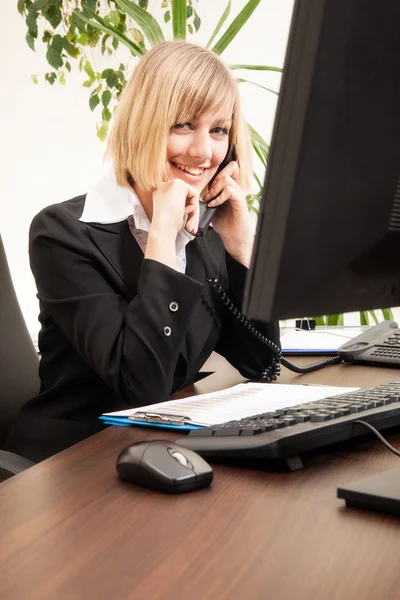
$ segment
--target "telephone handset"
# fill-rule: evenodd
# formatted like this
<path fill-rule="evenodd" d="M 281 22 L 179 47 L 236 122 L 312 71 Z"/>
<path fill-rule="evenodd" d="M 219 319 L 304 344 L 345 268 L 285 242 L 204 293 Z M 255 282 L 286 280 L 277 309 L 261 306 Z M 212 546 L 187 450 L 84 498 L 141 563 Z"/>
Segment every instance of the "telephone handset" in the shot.
<path fill-rule="evenodd" d="M 198 230 L 196 234 L 197 238 L 203 236 L 206 232 L 212 220 L 214 214 L 218 207 L 209 207 L 208 204 L 212 199 L 212 197 L 208 202 L 200 201 L 199 212 L 199 223 Z M 232 161 L 237 159 L 236 151 L 234 146 L 232 145 L 223 161 L 220 165 L 212 180 L 210 181 L 209 185 L 210 187 L 215 177 Z"/>

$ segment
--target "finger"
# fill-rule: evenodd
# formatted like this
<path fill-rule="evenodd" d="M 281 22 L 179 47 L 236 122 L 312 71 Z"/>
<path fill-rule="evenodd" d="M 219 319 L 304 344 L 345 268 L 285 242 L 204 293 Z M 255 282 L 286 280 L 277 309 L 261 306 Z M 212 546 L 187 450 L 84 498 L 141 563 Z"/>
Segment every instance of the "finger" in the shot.
<path fill-rule="evenodd" d="M 186 228 L 187 230 L 191 230 L 198 219 L 197 212 L 195 206 L 191 205 L 187 207 L 186 206 L 185 212 L 187 215 Z"/>
<path fill-rule="evenodd" d="M 221 193 L 224 188 L 228 186 L 234 187 L 239 185 L 229 176 L 223 176 L 218 182 L 214 182 L 212 186 L 208 192 L 204 197 L 204 201 L 212 200 Z"/>
<path fill-rule="evenodd" d="M 214 208 L 220 206 L 230 199 L 232 194 L 232 190 L 231 186 L 227 186 L 221 191 L 222 192 L 209 202 L 208 201 L 208 206 Z"/>
<path fill-rule="evenodd" d="M 197 191 L 189 185 L 187 200 L 186 198 L 187 204 L 185 208 L 185 213 L 190 215 L 187 221 L 186 225 L 186 229 L 194 235 L 197 231 L 199 219 L 199 195 Z"/>
<path fill-rule="evenodd" d="M 218 173 L 214 179 L 214 182 L 219 181 L 222 177 L 227 176 L 232 177 L 235 181 L 239 182 L 239 167 L 237 162 L 236 161 L 232 161 Z"/>

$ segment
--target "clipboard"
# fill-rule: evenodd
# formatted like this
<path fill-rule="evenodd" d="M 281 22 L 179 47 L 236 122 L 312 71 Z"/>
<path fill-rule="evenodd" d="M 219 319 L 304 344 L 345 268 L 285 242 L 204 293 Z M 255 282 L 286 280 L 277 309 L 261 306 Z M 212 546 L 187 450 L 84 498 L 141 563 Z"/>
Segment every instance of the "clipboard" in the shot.
<path fill-rule="evenodd" d="M 115 416 L 103 415 L 98 418 L 105 424 L 110 425 L 124 426 L 126 427 L 133 426 L 143 426 L 185 431 L 202 428 L 204 426 L 190 423 L 190 419 L 179 415 L 144 412 L 137 412 L 128 417 L 124 416 Z"/>
<path fill-rule="evenodd" d="M 302 402 L 308 402 L 358 389 L 334 386 L 277 384 L 271 384 L 256 382 L 247 382 L 225 389 L 210 393 L 162 402 L 137 408 L 105 413 L 99 417 L 103 423 L 109 425 L 154 427 L 180 431 L 188 431 L 253 416 L 262 412 L 274 411 L 280 408 L 294 406 Z"/>

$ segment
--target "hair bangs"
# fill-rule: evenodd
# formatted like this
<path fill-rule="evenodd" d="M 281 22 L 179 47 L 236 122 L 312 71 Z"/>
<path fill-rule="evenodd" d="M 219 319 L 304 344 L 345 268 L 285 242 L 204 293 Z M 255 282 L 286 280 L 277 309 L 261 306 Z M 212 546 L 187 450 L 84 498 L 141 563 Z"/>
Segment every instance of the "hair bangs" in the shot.
<path fill-rule="evenodd" d="M 186 72 L 174 89 L 174 96 L 170 105 L 170 127 L 179 122 L 186 122 L 207 113 L 220 113 L 225 119 L 230 119 L 235 111 L 238 101 L 238 91 L 235 82 L 226 67 L 219 62 L 215 64 L 205 64 L 203 69 L 192 69 L 189 77 Z"/>

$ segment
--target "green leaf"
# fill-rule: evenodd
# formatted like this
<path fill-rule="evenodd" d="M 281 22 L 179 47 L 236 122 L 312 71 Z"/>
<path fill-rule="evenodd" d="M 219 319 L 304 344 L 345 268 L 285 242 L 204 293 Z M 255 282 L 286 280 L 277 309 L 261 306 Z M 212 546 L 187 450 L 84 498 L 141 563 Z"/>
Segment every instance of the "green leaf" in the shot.
<path fill-rule="evenodd" d="M 28 31 L 31 36 L 36 39 L 37 37 L 38 32 L 37 25 L 37 16 L 38 16 L 36 12 L 32 12 L 30 11 L 27 16 L 26 19 L 26 24 L 28 28 Z"/>
<path fill-rule="evenodd" d="M 323 316 L 318 316 L 316 317 L 310 317 L 316 322 L 316 326 L 324 326 L 326 325 L 325 321 L 325 317 Z"/>
<path fill-rule="evenodd" d="M 67 41 L 66 50 L 69 56 L 73 57 L 71 58 L 76 58 L 80 55 L 80 51 L 79 48 L 78 48 Z"/>
<path fill-rule="evenodd" d="M 89 38 L 87 34 L 85 33 L 83 33 L 77 38 L 75 43 L 78 44 L 82 45 L 86 45 L 89 40 Z"/>
<path fill-rule="evenodd" d="M 42 14 L 45 19 L 52 25 L 53 29 L 56 29 L 61 22 L 62 20 L 62 14 L 60 9 L 59 6 L 53 5 L 52 5 L 48 7 L 50 8 L 44 9 L 42 10 Z"/>
<path fill-rule="evenodd" d="M 47 43 L 52 39 L 53 35 L 49 30 L 45 30 L 42 37 L 42 41 L 43 43 Z"/>
<path fill-rule="evenodd" d="M 70 71 L 71 73 L 71 64 L 67 61 L 65 61 L 65 66 L 69 73 Z"/>
<path fill-rule="evenodd" d="M 102 111 L 102 117 L 103 121 L 109 122 L 111 120 L 112 116 L 112 114 L 109 109 L 105 107 Z"/>
<path fill-rule="evenodd" d="M 378 319 L 374 310 L 370 310 L 368 311 L 375 323 L 376 324 L 378 324 Z"/>
<path fill-rule="evenodd" d="M 259 145 L 257 144 L 253 141 L 252 144 L 254 150 L 259 159 L 264 167 L 268 166 L 267 165 L 267 157 L 266 157 L 264 152 L 260 149 Z"/>
<path fill-rule="evenodd" d="M 87 8 L 91 10 L 91 11 L 95 11 L 97 7 L 97 0 L 86 0 L 86 4 Z"/>
<path fill-rule="evenodd" d="M 266 157 L 268 156 L 269 149 L 269 145 L 267 143 L 262 137 L 248 122 L 247 125 L 250 134 L 251 140 L 257 144 L 264 152 Z"/>
<path fill-rule="evenodd" d="M 195 33 L 194 32 L 193 26 L 190 24 L 187 25 L 188 30 L 190 33 L 191 34 Z"/>
<path fill-rule="evenodd" d="M 108 123 L 107 121 L 103 121 L 100 127 L 97 128 L 97 136 L 102 142 L 106 139 L 108 131 Z"/>
<path fill-rule="evenodd" d="M 144 38 L 142 34 L 139 29 L 135 28 L 132 31 L 132 36 L 135 41 L 139 43 L 143 42 L 144 40 Z"/>
<path fill-rule="evenodd" d="M 32 75 L 31 77 L 32 81 L 35 85 L 38 84 L 38 80 L 36 75 Z"/>
<path fill-rule="evenodd" d="M 89 76 L 89 78 L 93 79 L 95 78 L 95 74 L 91 65 L 89 61 L 86 61 L 84 68 L 84 72 Z"/>
<path fill-rule="evenodd" d="M 112 69 L 106 69 L 101 73 L 101 77 L 106 80 L 107 84 L 110 88 L 113 88 L 118 81 L 118 76 L 116 72 Z"/>
<path fill-rule="evenodd" d="M 333 315 L 328 315 L 326 319 L 326 325 L 329 326 L 343 326 L 344 323 L 343 318 L 343 314 L 331 314 Z"/>
<path fill-rule="evenodd" d="M 360 311 L 360 325 L 369 325 L 368 311 Z"/>
<path fill-rule="evenodd" d="M 386 308 L 388 309 L 381 309 L 384 320 L 394 320 L 394 317 L 393 312 L 391 308 Z"/>
<path fill-rule="evenodd" d="M 31 49 L 31 50 L 35 51 L 35 47 L 34 45 L 35 39 L 29 32 L 26 34 L 26 38 L 25 38 L 28 45 Z"/>
<path fill-rule="evenodd" d="M 186 0 L 172 0 L 172 21 L 173 35 L 174 39 L 186 39 L 186 13 L 187 9 Z"/>
<path fill-rule="evenodd" d="M 96 107 L 97 107 L 100 102 L 100 100 L 97 94 L 94 94 L 90 97 L 89 102 L 89 106 L 92 112 Z"/>
<path fill-rule="evenodd" d="M 109 90 L 105 90 L 102 95 L 101 100 L 104 107 L 107 107 L 109 104 L 112 96 L 110 91 Z"/>
<path fill-rule="evenodd" d="M 112 11 L 108 16 L 110 23 L 116 27 L 119 25 L 120 21 L 120 16 L 118 12 L 119 11 Z"/>
<path fill-rule="evenodd" d="M 192 6 L 188 5 L 187 6 L 186 18 L 189 19 L 193 14 L 193 10 Z"/>
<path fill-rule="evenodd" d="M 201 20 L 197 12 L 195 12 L 195 16 L 193 22 L 193 24 L 197 33 L 198 29 L 199 30 L 201 24 Z"/>
<path fill-rule="evenodd" d="M 218 54 L 221 54 L 235 37 L 245 24 L 253 13 L 261 1 L 262 0 L 249 0 L 242 10 L 234 20 L 220 39 L 213 48 L 213 51 Z"/>
<path fill-rule="evenodd" d="M 118 47 L 119 43 L 117 39 L 113 38 L 112 43 L 113 48 L 116 50 Z"/>
<path fill-rule="evenodd" d="M 60 74 L 59 78 L 59 82 L 61 85 L 65 85 L 66 83 L 65 75 L 64 71 L 61 71 Z"/>
<path fill-rule="evenodd" d="M 228 17 L 231 9 L 231 0 L 228 0 L 228 3 L 211 37 L 206 46 L 210 47 L 221 28 L 224 23 Z"/>
<path fill-rule="evenodd" d="M 252 65 L 239 64 L 235 65 L 230 65 L 230 69 L 235 70 L 241 69 L 250 70 L 265 71 L 282 72 L 282 68 L 270 66 L 258 65 Z"/>
<path fill-rule="evenodd" d="M 116 0 L 116 2 L 140 27 L 152 46 L 164 41 L 164 37 L 161 29 L 156 19 L 151 14 L 130 0 Z"/>
<path fill-rule="evenodd" d="M 17 9 L 20 14 L 23 14 L 25 10 L 25 0 L 18 0 L 17 5 Z"/>
<path fill-rule="evenodd" d="M 56 81 L 57 77 L 56 73 L 52 72 L 50 73 L 46 73 L 45 76 L 45 80 L 49 82 L 52 86 L 55 81 Z"/>
<path fill-rule="evenodd" d="M 59 35 L 58 34 L 53 36 L 51 43 L 51 47 L 55 50 L 60 54 L 64 48 L 64 42 L 63 38 Z"/>
<path fill-rule="evenodd" d="M 83 82 L 82 86 L 88 88 L 89 88 L 93 85 L 94 81 L 93 79 L 90 79 Z"/>
<path fill-rule="evenodd" d="M 260 180 L 257 175 L 256 172 L 253 172 L 253 176 L 261 191 L 263 188 L 263 187 Z"/>
<path fill-rule="evenodd" d="M 239 77 L 236 81 L 239 83 L 248 83 L 254 85 L 272 93 L 278 95 L 278 91 L 277 93 L 276 91 L 254 82 L 240 78 Z"/>
<path fill-rule="evenodd" d="M 49 0 L 35 0 L 31 6 L 33 10 L 38 11 L 36 12 L 41 11 L 48 1 Z"/>
<path fill-rule="evenodd" d="M 89 25 L 96 30 L 101 31 L 108 34 L 119 41 L 129 48 L 132 54 L 136 56 L 142 56 L 143 52 L 141 48 L 136 45 L 117 29 L 112 26 L 105 26 L 102 20 L 99 16 L 94 13 L 92 14 L 93 18 L 92 20 L 88 18 L 76 9 L 74 9 L 73 14 L 74 18 Z"/>
<path fill-rule="evenodd" d="M 49 47 L 47 52 L 46 54 L 46 58 L 48 62 L 52 67 L 56 69 L 60 68 L 63 64 L 63 62 L 60 53 L 52 47 Z"/>
<path fill-rule="evenodd" d="M 171 20 L 171 15 L 170 11 L 167 10 L 164 15 L 164 22 L 167 23 Z"/>

